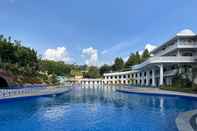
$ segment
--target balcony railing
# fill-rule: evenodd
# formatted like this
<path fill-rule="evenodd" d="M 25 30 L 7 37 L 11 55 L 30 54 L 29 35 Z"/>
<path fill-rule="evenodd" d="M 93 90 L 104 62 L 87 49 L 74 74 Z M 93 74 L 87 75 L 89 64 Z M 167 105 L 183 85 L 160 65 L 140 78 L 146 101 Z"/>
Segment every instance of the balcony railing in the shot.
<path fill-rule="evenodd" d="M 178 48 L 197 48 L 197 42 L 184 42 L 180 41 L 182 42 L 177 42 L 172 45 L 166 47 L 164 50 L 158 51 L 159 52 L 154 55 L 157 56 L 159 56 L 157 57 L 162 56 L 168 53 L 173 51 Z"/>
<path fill-rule="evenodd" d="M 178 43 L 176 43 L 172 45 L 167 47 L 163 50 L 162 50 L 155 54 L 155 56 L 159 56 L 157 57 L 167 54 L 169 52 L 170 52 L 174 50 L 178 47 L 178 45 L 177 47 Z"/>
<path fill-rule="evenodd" d="M 160 57 L 154 56 L 156 57 L 152 57 L 147 60 L 144 62 L 140 64 L 133 66 L 132 69 L 137 70 L 143 68 L 148 65 L 152 64 L 156 64 L 169 63 L 192 63 L 197 62 L 196 59 L 196 57 L 186 56 L 179 56 L 181 57 L 173 56 L 164 56 Z"/>

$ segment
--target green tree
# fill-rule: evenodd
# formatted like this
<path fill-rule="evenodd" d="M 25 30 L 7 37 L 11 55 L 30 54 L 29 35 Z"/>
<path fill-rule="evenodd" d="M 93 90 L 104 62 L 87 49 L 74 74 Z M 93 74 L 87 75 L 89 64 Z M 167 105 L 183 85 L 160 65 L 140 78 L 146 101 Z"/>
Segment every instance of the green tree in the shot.
<path fill-rule="evenodd" d="M 114 63 L 112 67 L 113 71 L 119 71 L 123 70 L 124 66 L 124 62 L 122 58 L 121 57 L 117 57 L 114 62 Z"/>
<path fill-rule="evenodd" d="M 135 59 L 136 55 L 133 53 L 131 53 L 128 59 L 125 64 L 125 68 L 129 68 L 134 65 L 136 64 Z"/>
<path fill-rule="evenodd" d="M 72 66 L 70 65 L 64 64 L 64 62 L 59 62 L 47 60 L 42 60 L 41 59 L 40 64 L 41 71 L 46 72 L 48 72 L 48 74 L 54 74 L 58 76 L 70 76 Z"/>
<path fill-rule="evenodd" d="M 146 60 L 150 57 L 150 54 L 148 50 L 146 49 L 145 49 L 141 57 L 141 62 L 145 61 Z"/>
<path fill-rule="evenodd" d="M 86 72 L 84 77 L 87 78 L 99 78 L 100 76 L 99 69 L 96 67 L 93 66 L 89 67 L 87 74 Z"/>
<path fill-rule="evenodd" d="M 111 66 L 110 66 L 106 64 L 105 64 L 99 68 L 100 75 L 103 75 L 105 73 L 109 73 L 111 70 L 112 72 L 112 70 Z"/>
<path fill-rule="evenodd" d="M 138 51 L 137 51 L 135 55 L 136 55 L 134 61 L 135 64 L 140 64 L 141 62 L 141 57 Z"/>

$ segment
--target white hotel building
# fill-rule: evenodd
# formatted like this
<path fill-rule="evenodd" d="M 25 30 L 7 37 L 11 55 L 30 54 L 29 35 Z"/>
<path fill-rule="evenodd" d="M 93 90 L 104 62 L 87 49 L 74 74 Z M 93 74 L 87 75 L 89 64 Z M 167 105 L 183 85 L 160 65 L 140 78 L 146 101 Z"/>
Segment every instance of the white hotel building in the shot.
<path fill-rule="evenodd" d="M 105 84 L 129 84 L 141 86 L 149 86 L 156 87 L 164 85 L 168 85 L 172 84 L 174 76 L 179 72 L 183 72 L 187 71 L 192 73 L 189 73 L 190 77 L 194 80 L 195 83 L 197 83 L 196 77 L 196 73 L 197 59 L 197 35 L 190 30 L 184 30 L 178 33 L 171 39 L 161 45 L 155 49 L 151 52 L 152 56 L 147 60 L 140 64 L 133 66 L 131 71 L 122 72 L 106 73 L 104 75 L 104 80 L 103 80 Z"/>

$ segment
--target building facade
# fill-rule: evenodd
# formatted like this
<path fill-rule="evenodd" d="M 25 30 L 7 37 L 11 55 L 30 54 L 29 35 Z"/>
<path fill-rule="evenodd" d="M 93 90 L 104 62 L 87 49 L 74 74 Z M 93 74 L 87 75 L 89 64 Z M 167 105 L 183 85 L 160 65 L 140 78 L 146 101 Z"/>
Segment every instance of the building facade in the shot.
<path fill-rule="evenodd" d="M 197 61 L 197 35 L 190 30 L 186 29 L 178 33 L 171 39 L 161 45 L 155 49 L 151 52 L 152 56 L 147 60 L 143 62 L 142 63 L 131 67 L 133 69 L 130 71 L 124 72 L 120 72 L 108 73 L 104 74 L 104 83 L 107 84 L 131 84 L 141 86 L 147 86 L 156 87 L 164 85 L 170 85 L 173 83 L 173 79 L 177 73 L 188 73 L 190 79 L 197 83 L 196 74 L 195 69 L 196 71 Z"/>

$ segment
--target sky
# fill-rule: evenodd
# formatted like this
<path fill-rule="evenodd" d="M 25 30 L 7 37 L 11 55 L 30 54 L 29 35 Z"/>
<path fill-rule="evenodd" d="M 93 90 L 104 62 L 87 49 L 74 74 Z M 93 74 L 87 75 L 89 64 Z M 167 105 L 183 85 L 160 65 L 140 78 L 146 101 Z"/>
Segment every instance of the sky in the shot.
<path fill-rule="evenodd" d="M 163 43 L 173 37 L 178 32 L 184 29 L 190 29 L 197 33 L 197 0 L 0 0 L 0 34 L 13 37 L 11 39 L 21 40 L 25 46 L 35 48 L 44 59 L 48 59 L 60 61 L 61 60 L 68 63 L 95 65 L 112 64 L 115 57 L 122 57 L 125 61 L 131 52 L 142 51 L 146 48 L 151 49 Z"/>

